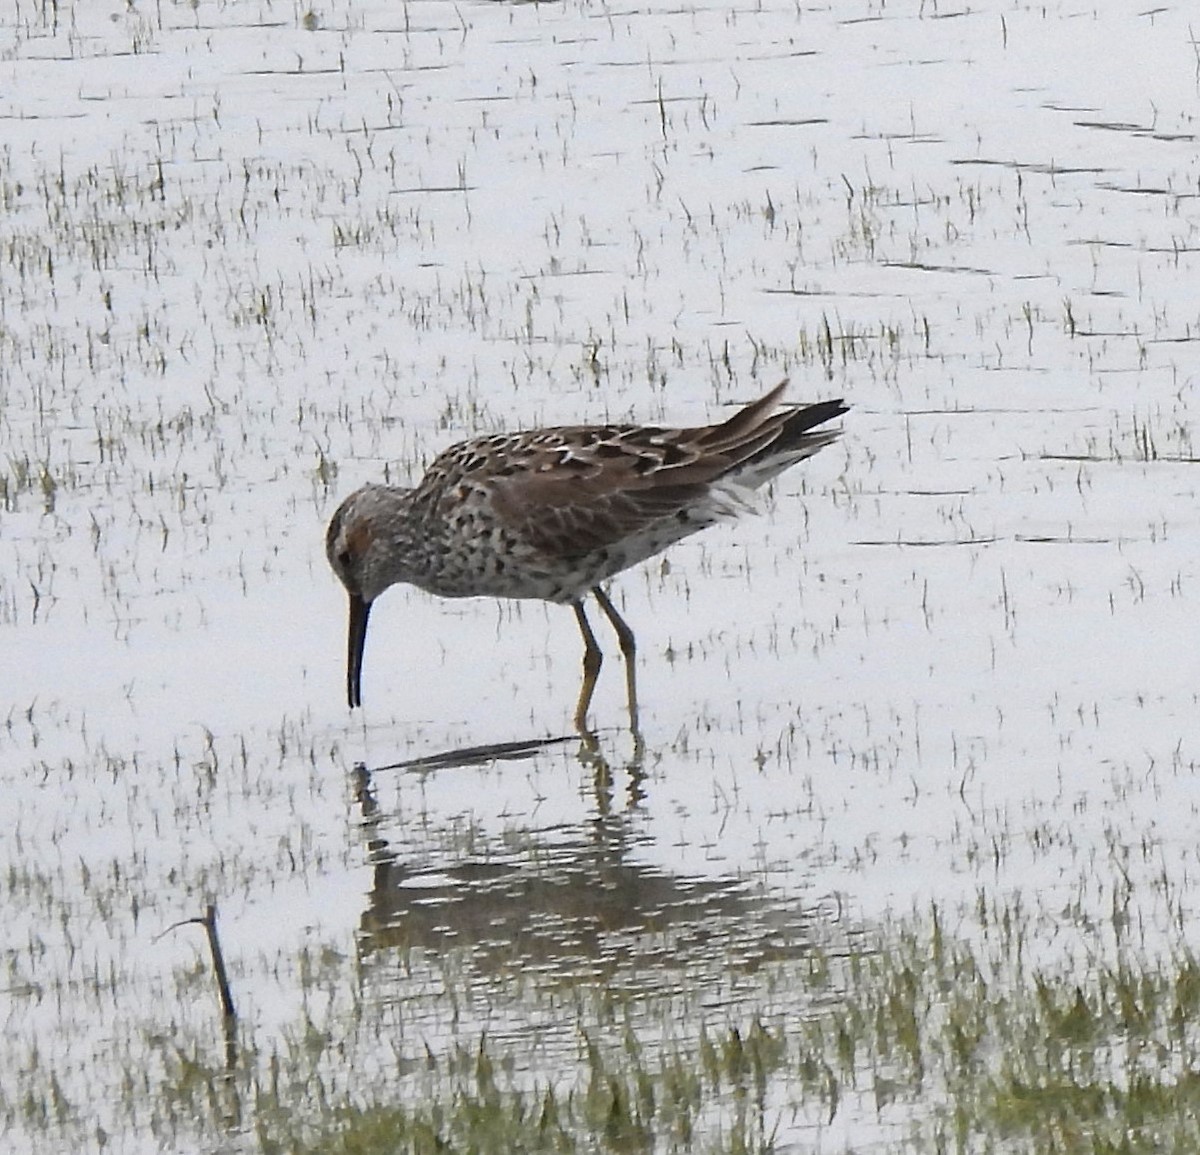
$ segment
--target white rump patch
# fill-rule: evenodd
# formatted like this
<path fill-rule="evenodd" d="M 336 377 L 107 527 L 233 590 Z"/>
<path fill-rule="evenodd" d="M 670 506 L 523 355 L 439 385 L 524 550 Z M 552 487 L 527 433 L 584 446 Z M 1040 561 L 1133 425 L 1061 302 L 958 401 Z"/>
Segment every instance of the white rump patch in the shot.
<path fill-rule="evenodd" d="M 721 520 L 730 520 L 746 514 L 758 514 L 762 512 L 762 503 L 754 485 L 746 485 L 742 479 L 743 475 L 736 480 L 726 477 L 713 483 L 705 500 L 700 506 L 704 513 Z"/>

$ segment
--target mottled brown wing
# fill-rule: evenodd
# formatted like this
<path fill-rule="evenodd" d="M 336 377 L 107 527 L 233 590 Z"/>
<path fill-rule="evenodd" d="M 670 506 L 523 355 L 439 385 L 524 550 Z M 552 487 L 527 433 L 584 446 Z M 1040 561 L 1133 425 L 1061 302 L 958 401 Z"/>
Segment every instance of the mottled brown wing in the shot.
<path fill-rule="evenodd" d="M 491 509 L 504 528 L 530 546 L 557 558 L 582 557 L 653 532 L 655 524 L 703 506 L 714 481 L 769 449 L 799 416 L 794 410 L 777 408 L 786 388 L 786 380 L 721 423 L 697 428 L 671 429 L 634 425 L 552 428 L 472 441 L 450 448 L 431 468 L 439 494 L 456 491 L 460 482 L 473 491 L 486 491 Z M 719 516 L 691 518 L 689 527 L 667 537 L 682 537 Z"/>
<path fill-rule="evenodd" d="M 534 548 L 556 557 L 582 557 L 640 536 L 661 520 L 675 516 L 705 498 L 710 482 L 730 467 L 722 455 L 706 456 L 687 443 L 689 430 L 614 429 L 614 437 L 585 447 L 570 445 L 575 430 L 553 430 L 562 440 L 556 445 L 533 445 L 507 462 L 508 472 L 479 480 L 490 490 L 492 509 L 506 528 Z"/>

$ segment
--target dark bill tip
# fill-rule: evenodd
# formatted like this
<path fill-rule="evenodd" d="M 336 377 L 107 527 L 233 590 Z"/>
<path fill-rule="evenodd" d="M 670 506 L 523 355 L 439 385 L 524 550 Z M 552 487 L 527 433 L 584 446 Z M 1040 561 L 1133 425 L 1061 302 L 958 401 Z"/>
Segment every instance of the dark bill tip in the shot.
<path fill-rule="evenodd" d="M 359 594 L 351 593 L 349 600 L 348 649 L 347 662 L 347 687 L 348 703 L 351 709 L 361 706 L 361 672 L 371 603 L 366 601 Z"/>

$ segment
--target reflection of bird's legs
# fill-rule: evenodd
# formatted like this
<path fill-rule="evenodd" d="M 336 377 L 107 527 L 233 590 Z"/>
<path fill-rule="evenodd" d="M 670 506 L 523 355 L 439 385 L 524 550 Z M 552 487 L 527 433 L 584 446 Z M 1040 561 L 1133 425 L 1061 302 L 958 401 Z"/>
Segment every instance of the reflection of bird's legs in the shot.
<path fill-rule="evenodd" d="M 611 802 L 611 771 L 594 732 L 588 728 L 586 715 L 591 703 L 603 657 L 585 613 L 582 602 L 572 603 L 584 643 L 583 676 L 574 722 L 584 741 L 580 758 L 595 769 L 598 806 L 602 814 L 608 813 Z M 636 808 L 645 795 L 642 789 L 644 753 L 644 741 L 639 729 L 636 687 L 636 644 L 633 632 L 601 589 L 595 586 L 592 591 L 617 635 L 626 666 L 627 703 L 634 746 L 633 756 L 627 768 L 630 774 L 630 806 Z"/>
<path fill-rule="evenodd" d="M 603 656 L 592 631 L 581 602 L 572 603 L 585 647 L 583 662 L 583 679 L 575 714 L 574 723 L 582 738 L 580 761 L 593 770 L 598 813 L 605 816 L 611 812 L 611 771 L 607 760 L 600 751 L 599 741 L 595 733 L 588 728 L 586 715 L 590 706 Z"/>
<path fill-rule="evenodd" d="M 585 717 L 590 706 L 603 657 L 587 618 L 581 601 L 577 601 L 572 604 L 584 643 L 585 649 L 583 659 L 583 679 L 575 713 L 574 723 L 578 731 L 586 735 L 590 735 Z"/>
<path fill-rule="evenodd" d="M 600 587 L 596 586 L 591 591 L 616 632 L 625 663 L 626 671 L 627 700 L 631 730 L 637 744 L 641 744 L 641 737 L 639 732 L 636 687 L 636 645 L 633 631 L 620 615 L 611 601 Z"/>

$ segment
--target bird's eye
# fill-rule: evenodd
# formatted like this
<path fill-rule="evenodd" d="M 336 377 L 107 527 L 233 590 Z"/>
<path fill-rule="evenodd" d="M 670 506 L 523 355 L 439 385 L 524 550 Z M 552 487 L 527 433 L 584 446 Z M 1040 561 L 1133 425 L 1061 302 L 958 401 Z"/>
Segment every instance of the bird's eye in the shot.
<path fill-rule="evenodd" d="M 343 549 L 337 555 L 336 559 L 340 567 L 345 570 L 349 570 L 352 560 L 352 553 L 347 549 Z"/>

